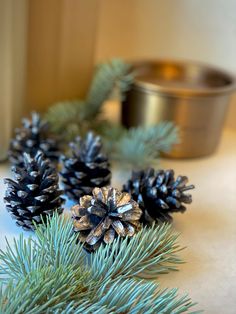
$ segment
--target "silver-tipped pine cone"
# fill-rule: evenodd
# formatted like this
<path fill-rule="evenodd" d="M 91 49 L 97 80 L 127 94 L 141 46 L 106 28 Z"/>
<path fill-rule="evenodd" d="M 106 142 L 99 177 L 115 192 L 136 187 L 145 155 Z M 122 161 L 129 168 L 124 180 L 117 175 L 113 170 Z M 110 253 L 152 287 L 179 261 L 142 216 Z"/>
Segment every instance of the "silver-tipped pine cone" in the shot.
<path fill-rule="evenodd" d="M 65 192 L 69 198 L 74 200 L 78 202 L 81 196 L 91 194 L 93 189 L 96 187 L 100 187 L 109 186 L 111 177 L 110 165 L 107 157 L 102 151 L 102 142 L 100 137 L 95 135 L 91 132 L 89 132 L 83 141 L 80 137 L 77 137 L 76 141 L 70 144 L 72 156 L 68 157 L 63 155 L 62 160 L 63 167 L 61 172 L 62 180 L 64 186 Z"/>
<path fill-rule="evenodd" d="M 58 147 L 58 142 L 53 136 L 49 134 L 49 127 L 48 123 L 43 120 L 38 113 L 32 111 L 31 119 L 22 118 L 22 127 L 15 130 L 15 138 L 12 139 L 10 143 L 8 154 L 9 159 L 12 164 L 18 166 L 23 166 L 23 154 L 24 152 L 34 156 L 38 150 L 42 151 L 47 158 L 53 162 L 57 162 L 59 158 L 60 154 Z"/>
<path fill-rule="evenodd" d="M 139 205 L 143 212 L 142 219 L 141 219 L 143 223 L 151 224 L 155 221 L 169 222 L 172 221 L 172 214 L 176 212 L 184 212 L 186 208 L 185 204 L 190 204 L 192 201 L 192 196 L 186 193 L 186 191 L 193 189 L 195 185 L 187 185 L 188 179 L 186 176 L 179 176 L 175 179 L 174 170 L 159 170 L 155 172 L 155 170 L 151 168 L 147 170 L 137 171 L 132 173 L 132 176 L 123 187 L 123 190 L 131 194 L 133 199 L 138 202 Z"/>
<path fill-rule="evenodd" d="M 85 248 L 89 251 L 94 251 L 102 244 L 112 243 L 117 236 L 123 237 L 127 236 L 132 237 L 140 228 L 140 218 L 142 214 L 142 211 L 137 203 L 132 199 L 130 194 L 121 192 L 114 188 L 110 187 L 104 187 L 102 188 L 95 188 L 92 193 L 92 196 L 88 195 L 81 197 L 78 205 L 73 206 L 71 210 L 73 219 L 74 231 L 78 233 L 78 240 L 83 243 Z"/>
<path fill-rule="evenodd" d="M 64 193 L 59 188 L 58 183 L 59 177 L 54 167 L 49 160 L 44 158 L 42 152 L 37 152 L 33 158 L 28 154 L 24 153 L 23 167 L 12 166 L 12 170 L 14 174 L 15 180 L 9 179 L 5 179 L 5 184 L 7 184 L 7 188 L 4 200 L 6 203 L 6 207 L 12 218 L 16 220 L 16 224 L 26 230 L 34 230 L 34 223 L 38 224 L 42 222 L 46 216 L 52 216 L 53 212 L 56 211 L 61 214 L 63 210 L 62 206 L 64 199 L 60 196 Z"/>

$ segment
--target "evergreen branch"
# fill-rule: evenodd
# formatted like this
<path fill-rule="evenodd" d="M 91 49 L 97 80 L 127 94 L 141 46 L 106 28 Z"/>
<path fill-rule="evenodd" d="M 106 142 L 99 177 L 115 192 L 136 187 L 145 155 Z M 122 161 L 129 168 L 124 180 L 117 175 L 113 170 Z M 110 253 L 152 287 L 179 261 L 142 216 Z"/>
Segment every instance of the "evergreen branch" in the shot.
<path fill-rule="evenodd" d="M 82 126 L 81 122 L 83 118 L 82 115 L 82 109 L 85 105 L 83 101 L 77 100 L 72 101 L 67 101 L 56 103 L 49 107 L 48 111 L 45 116 L 46 121 L 49 123 L 51 131 L 61 136 L 66 140 L 71 140 L 83 131 L 81 130 Z"/>
<path fill-rule="evenodd" d="M 37 239 L 36 241 L 38 248 L 38 252 L 42 252 L 46 255 L 47 264 L 54 267 L 54 270 L 62 265 L 70 265 L 75 266 L 83 264 L 85 261 L 85 253 L 81 244 L 77 243 L 77 236 L 73 232 L 72 221 L 64 216 L 60 216 L 55 212 L 52 217 L 47 217 L 47 221 L 40 225 L 35 225 L 36 228 L 35 233 Z"/>
<path fill-rule="evenodd" d="M 82 245 L 76 243 L 76 236 L 72 231 L 72 222 L 64 217 L 60 217 L 58 214 L 54 214 L 52 218 L 47 217 L 47 221 L 41 225 L 35 225 L 36 229 L 35 231 L 36 241 L 31 238 L 25 240 L 22 233 L 17 241 L 15 238 L 12 247 L 7 240 L 7 243 L 5 252 L 0 249 L 0 275 L 4 281 L 8 281 L 11 279 L 18 280 L 25 277 L 32 272 L 47 266 L 53 267 L 55 269 L 63 265 L 79 265 L 84 262 L 84 257 L 85 257 Z"/>
<path fill-rule="evenodd" d="M 117 238 L 112 244 L 101 247 L 92 255 L 91 268 L 95 281 L 99 278 L 117 278 L 121 276 L 128 279 L 131 276 L 155 278 L 162 273 L 167 273 L 171 270 L 177 270 L 176 265 L 182 262 L 180 258 L 175 254 L 181 250 L 179 245 L 176 242 L 178 235 L 173 233 L 170 225 L 164 224 L 161 226 L 156 226 L 154 225 L 150 228 L 145 227 L 137 234 L 131 238 Z"/>
<path fill-rule="evenodd" d="M 133 78 L 131 74 L 129 74 L 130 70 L 130 66 L 119 59 L 115 59 L 110 62 L 99 65 L 95 74 L 85 101 L 79 100 L 66 101 L 57 103 L 51 106 L 45 116 L 45 118 L 48 122 L 53 132 L 63 137 L 67 141 L 72 140 L 79 135 L 84 135 L 87 131 L 99 129 L 101 123 L 99 116 L 103 104 L 116 87 L 119 91 L 120 98 L 124 99 L 124 93 L 128 90 Z"/>
<path fill-rule="evenodd" d="M 96 299 L 99 299 L 98 304 L 110 308 L 116 308 L 115 313 L 128 313 L 132 314 L 137 313 L 143 313 L 147 314 L 156 313 L 163 313 L 167 314 L 178 313 L 185 313 L 194 305 L 188 296 L 178 297 L 177 294 L 177 289 L 166 290 L 162 291 L 158 289 L 159 285 L 153 282 L 145 281 L 137 281 L 133 279 L 127 279 L 125 280 L 121 279 L 116 281 L 112 284 L 102 286 L 97 292 Z"/>
<path fill-rule="evenodd" d="M 80 245 L 75 245 L 75 235 L 71 235 L 72 227 L 71 221 L 60 216 L 55 213 L 53 217 L 48 219 L 42 226 L 36 226 L 35 239 L 25 240 L 22 234 L 18 241 L 14 240 L 14 246 L 12 249 L 8 243 L 5 255 L 1 250 L 0 259 L 1 269 L 8 279 L 4 287 L 0 287 L 0 313 L 9 314 L 32 314 L 47 313 L 80 314 L 100 313 L 104 314 L 119 313 L 168 313 L 185 313 L 194 305 L 187 296 L 179 297 L 176 289 L 160 291 L 157 284 L 143 280 L 135 280 L 135 277 L 147 274 L 154 278 L 158 274 L 173 269 L 175 264 L 182 262 L 175 255 L 180 249 L 176 242 L 177 236 L 171 232 L 170 226 L 164 225 L 141 230 L 133 239 L 118 239 L 112 244 L 98 250 L 91 258 L 91 262 L 85 262 Z"/>
<path fill-rule="evenodd" d="M 114 142 L 114 146 L 112 150 L 112 155 L 113 159 L 118 160 L 123 164 L 127 164 L 131 165 L 135 168 L 144 168 L 151 165 L 149 164 L 154 164 L 160 155 L 161 152 L 167 152 L 171 149 L 172 145 L 178 142 L 178 128 L 174 126 L 172 122 L 162 122 L 157 125 L 150 127 L 140 127 L 132 128 L 125 133 L 117 142 Z"/>
<path fill-rule="evenodd" d="M 128 90 L 133 80 L 133 76 L 130 72 L 130 65 L 126 63 L 119 59 L 112 59 L 111 62 L 100 64 L 97 68 L 89 90 L 86 99 L 86 103 L 88 104 L 85 109 L 86 111 L 86 116 L 91 119 L 95 117 L 100 113 L 101 107 L 106 100 L 110 97 L 110 96 L 116 87 L 119 92 L 119 97 L 115 97 L 123 101 L 125 93 Z"/>
<path fill-rule="evenodd" d="M 74 310 L 72 309 L 69 313 L 76 314 L 114 314 L 118 312 L 113 311 L 116 309 L 114 308 L 107 308 L 107 306 L 106 305 L 102 305 L 98 303 L 92 302 L 94 303 L 91 303 L 91 299 L 90 301 L 85 301 L 82 303 L 77 304 L 76 310 L 75 308 Z M 68 314 L 66 311 L 62 313 L 64 314 Z M 58 314 L 61 314 L 61 312 L 58 312 Z"/>
<path fill-rule="evenodd" d="M 13 244 L 13 248 L 6 238 L 7 243 L 5 251 L 0 250 L 0 278 L 2 281 L 19 280 L 27 276 L 30 272 L 34 271 L 43 267 L 45 262 L 45 257 L 43 254 L 37 255 L 37 244 L 33 241 L 31 237 L 25 240 L 21 233 L 18 240 L 14 239 Z"/>
<path fill-rule="evenodd" d="M 104 149 L 108 154 L 111 158 L 114 151 L 115 143 L 117 143 L 121 138 L 127 134 L 127 129 L 120 125 L 114 125 L 111 123 L 107 123 L 102 125 L 99 131 L 103 139 L 104 147 Z"/>
<path fill-rule="evenodd" d="M 24 313 L 31 314 L 39 314 L 44 312 L 49 313 L 49 308 L 51 313 L 57 310 L 61 310 L 69 304 L 69 303 L 78 301 L 82 298 L 86 296 L 87 288 L 84 283 L 87 281 L 87 272 L 82 273 L 79 267 L 75 270 L 70 266 L 66 267 L 60 267 L 55 270 L 53 267 L 45 267 L 31 273 L 24 278 L 23 278 L 15 285 L 9 283 L 2 295 L 0 301 L 0 313 L 9 314 L 13 313 L 18 314 Z"/>

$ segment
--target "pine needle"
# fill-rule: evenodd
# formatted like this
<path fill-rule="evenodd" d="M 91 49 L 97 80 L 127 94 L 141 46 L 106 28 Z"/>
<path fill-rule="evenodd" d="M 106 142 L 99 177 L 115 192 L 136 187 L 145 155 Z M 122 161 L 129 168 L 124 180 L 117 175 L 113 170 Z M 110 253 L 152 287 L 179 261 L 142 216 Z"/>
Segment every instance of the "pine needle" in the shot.
<path fill-rule="evenodd" d="M 51 128 L 51 131 L 57 134 L 66 136 L 68 138 L 72 138 L 80 133 L 81 129 L 80 123 L 82 119 L 81 112 L 85 102 L 78 100 L 72 100 L 70 101 L 66 101 L 53 104 L 55 105 L 50 106 L 46 115 L 45 118 L 49 123 Z M 66 132 L 64 131 L 66 127 Z"/>
<path fill-rule="evenodd" d="M 95 281 L 99 278 L 117 278 L 121 276 L 125 278 L 136 277 L 152 278 L 156 279 L 159 274 L 163 273 L 167 273 L 172 270 L 177 270 L 176 265 L 182 262 L 176 253 L 183 249 L 176 243 L 177 241 L 178 235 L 173 233 L 170 225 L 164 224 L 161 226 L 156 226 L 154 225 L 150 228 L 145 227 L 131 239 L 127 238 L 126 239 L 118 238 L 112 244 L 101 247 L 92 255 L 91 268 Z"/>
<path fill-rule="evenodd" d="M 126 63 L 119 59 L 114 59 L 109 62 L 101 64 L 98 66 L 93 79 L 85 102 L 89 105 L 85 108 L 87 115 L 91 119 L 95 117 L 100 113 L 101 107 L 105 101 L 109 98 L 116 88 L 118 91 L 118 97 L 115 98 L 123 101 L 125 93 L 128 89 L 133 80 L 133 76 L 130 72 L 130 65 Z"/>
<path fill-rule="evenodd" d="M 56 103 L 51 106 L 45 116 L 45 118 L 49 123 L 52 131 L 61 136 L 67 141 L 73 140 L 77 135 L 83 135 L 90 130 L 99 130 L 101 123 L 103 123 L 100 116 L 102 105 L 109 97 L 113 93 L 114 89 L 118 90 L 119 98 L 123 99 L 126 91 L 127 91 L 133 79 L 132 75 L 130 73 L 130 66 L 119 59 L 114 59 L 110 62 L 99 65 L 96 71 L 87 95 L 86 100 L 73 100 Z"/>
<path fill-rule="evenodd" d="M 122 164 L 130 165 L 134 168 L 144 168 L 149 166 L 155 164 L 159 157 L 161 152 L 169 152 L 173 145 L 178 142 L 178 128 L 171 122 L 162 122 L 157 125 L 148 127 L 142 127 L 132 128 L 122 135 L 118 141 L 114 142 L 114 146 L 112 150 L 112 158 L 119 161 Z"/>
<path fill-rule="evenodd" d="M 30 274 L 18 281 L 16 285 L 9 283 L 0 300 L 0 308 L 0 313 L 10 314 L 15 313 L 39 314 L 50 310 L 52 312 L 56 310 L 62 309 L 67 306 L 67 304 L 73 301 L 78 301 L 86 295 L 87 291 L 85 284 L 87 277 L 87 273 L 82 273 L 79 267 L 75 271 L 71 266 L 63 267 L 59 266 L 56 270 L 51 267 L 44 267 L 30 273 Z M 1 300 L 5 300 L 3 305 Z"/>
<path fill-rule="evenodd" d="M 35 225 L 36 229 L 35 234 L 37 238 L 37 248 L 39 252 L 42 252 L 46 255 L 45 259 L 49 265 L 54 267 L 54 270 L 62 265 L 71 265 L 77 267 L 85 262 L 85 256 L 82 244 L 77 244 L 77 237 L 73 232 L 72 221 L 64 216 L 60 217 L 58 214 L 54 214 L 52 218 L 47 217 L 47 221 L 40 225 Z"/>
<path fill-rule="evenodd" d="M 104 305 L 110 308 L 116 308 L 115 313 L 128 313 L 132 314 L 141 313 L 149 314 L 154 313 L 163 313 L 167 314 L 176 313 L 185 313 L 194 305 L 188 297 L 187 295 L 180 298 L 177 295 L 177 289 L 174 289 L 161 291 L 156 283 L 148 281 L 137 281 L 133 279 L 125 279 L 127 280 L 120 279 L 109 285 L 105 285 L 97 291 L 97 296 L 95 300 L 98 298 L 99 300 L 98 304 L 104 306 Z"/>
<path fill-rule="evenodd" d="M 1 251 L 0 258 L 1 279 L 5 282 L 0 288 L 0 313 L 9 314 L 35 314 L 44 313 L 83 314 L 100 313 L 104 314 L 127 313 L 135 314 L 142 313 L 186 313 L 195 304 L 186 296 L 178 297 L 178 289 L 165 290 L 161 291 L 157 283 L 145 280 L 136 280 L 141 276 L 155 278 L 158 274 L 175 269 L 176 265 L 181 261 L 176 254 L 181 249 L 176 242 L 178 236 L 172 232 L 170 226 L 164 225 L 141 230 L 133 239 L 117 239 L 113 244 L 100 249 L 88 260 L 80 244 L 76 244 L 76 237 L 72 232 L 72 225 L 71 221 L 62 217 L 55 213 L 53 217 L 48 219 L 43 225 L 37 226 L 34 239 L 25 239 L 22 234 L 12 247 L 8 242 L 5 252 Z"/>

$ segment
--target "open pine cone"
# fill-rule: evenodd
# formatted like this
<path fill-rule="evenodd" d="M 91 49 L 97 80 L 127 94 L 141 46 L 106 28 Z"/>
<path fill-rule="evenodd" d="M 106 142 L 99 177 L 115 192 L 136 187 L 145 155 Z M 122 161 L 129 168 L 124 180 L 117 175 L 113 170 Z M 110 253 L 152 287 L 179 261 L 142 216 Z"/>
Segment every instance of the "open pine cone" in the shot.
<path fill-rule="evenodd" d="M 57 141 L 53 137 L 48 134 L 49 127 L 47 123 L 41 119 L 40 115 L 33 111 L 31 119 L 22 119 L 22 128 L 17 128 L 15 131 L 16 134 L 14 139 L 11 140 L 9 149 L 8 153 L 9 159 L 13 165 L 20 166 L 22 167 L 24 163 L 23 158 L 23 152 L 27 153 L 34 157 L 38 150 L 42 151 L 47 158 L 56 163 L 60 154 L 58 149 L 58 145 Z"/>
<path fill-rule="evenodd" d="M 92 251 L 98 248 L 103 243 L 107 244 L 112 243 L 115 237 L 119 236 L 123 237 L 127 236 L 131 237 L 140 229 L 140 222 L 139 222 L 142 212 L 138 205 L 131 197 L 128 193 L 123 193 L 114 188 L 108 187 L 101 188 L 95 188 L 92 193 L 92 196 L 88 195 L 81 197 L 79 205 L 72 206 L 72 215 L 74 228 L 74 232 L 78 232 L 78 239 L 83 242 L 85 247 L 88 251 Z"/>
<path fill-rule="evenodd" d="M 77 137 L 76 141 L 70 144 L 72 152 L 72 157 L 63 156 L 62 159 L 63 167 L 61 172 L 62 180 L 64 187 L 65 191 L 69 198 L 74 200 L 78 202 L 81 196 L 91 194 L 93 189 L 96 187 L 102 187 L 106 186 L 110 184 L 111 175 L 110 166 L 108 158 L 102 151 L 102 142 L 100 137 L 95 135 L 91 132 L 89 132 L 84 140 L 79 137 Z"/>
<path fill-rule="evenodd" d="M 194 186 L 192 185 L 187 186 L 188 178 L 185 176 L 179 176 L 175 179 L 173 170 L 160 170 L 156 172 L 151 167 L 151 169 L 134 172 L 133 171 L 131 179 L 123 186 L 123 191 L 130 193 L 133 199 L 138 202 L 139 205 L 143 212 L 142 218 L 142 222 L 147 223 L 151 223 L 154 221 L 171 221 L 172 217 L 171 214 L 175 212 L 184 212 L 187 208 L 182 204 L 190 204 L 192 201 L 192 197 L 190 194 L 186 194 L 185 192 L 194 188 Z"/>
<path fill-rule="evenodd" d="M 11 179 L 4 179 L 7 186 L 6 194 L 4 199 L 6 203 L 6 207 L 13 219 L 16 219 L 16 224 L 26 230 L 34 230 L 33 220 L 36 223 L 41 223 L 43 218 L 48 215 L 51 216 L 55 210 L 60 214 L 63 210 L 62 206 L 64 199 L 60 196 L 64 193 L 59 189 L 58 182 L 58 175 L 54 167 L 48 159 L 44 159 L 42 152 L 38 152 L 33 158 L 29 155 L 25 153 L 24 156 L 24 162 L 23 167 L 12 166 L 12 170 L 15 176 L 15 181 Z"/>

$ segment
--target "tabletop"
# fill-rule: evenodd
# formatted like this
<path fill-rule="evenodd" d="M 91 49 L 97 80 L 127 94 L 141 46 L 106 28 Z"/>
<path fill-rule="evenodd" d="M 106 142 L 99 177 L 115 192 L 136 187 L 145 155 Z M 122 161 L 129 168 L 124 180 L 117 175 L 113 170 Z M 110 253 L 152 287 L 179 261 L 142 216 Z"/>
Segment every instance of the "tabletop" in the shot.
<path fill-rule="evenodd" d="M 176 174 L 187 175 L 190 182 L 197 187 L 193 192 L 193 203 L 189 206 L 185 214 L 175 214 L 173 228 L 182 234 L 179 240 L 182 245 L 188 247 L 180 254 L 186 263 L 179 266 L 180 271 L 160 276 L 159 281 L 162 287 L 178 287 L 181 293 L 188 293 L 192 299 L 198 303 L 197 309 L 204 309 L 207 314 L 236 314 L 236 300 L 235 296 L 236 288 L 236 169 L 236 130 L 224 130 L 220 146 L 214 155 L 200 159 L 180 160 L 165 159 L 161 161 L 160 167 L 167 169 L 171 168 L 175 170 Z M 2 200 L 5 190 L 2 178 L 11 176 L 8 163 L 2 163 L 0 167 L 0 248 L 5 248 L 5 236 L 11 242 L 21 231 L 15 224 L 6 210 Z M 114 169 L 113 186 L 118 187 L 127 179 L 129 174 L 125 171 Z M 65 205 L 70 208 L 70 202 Z"/>

